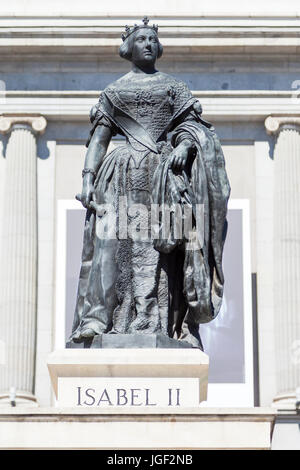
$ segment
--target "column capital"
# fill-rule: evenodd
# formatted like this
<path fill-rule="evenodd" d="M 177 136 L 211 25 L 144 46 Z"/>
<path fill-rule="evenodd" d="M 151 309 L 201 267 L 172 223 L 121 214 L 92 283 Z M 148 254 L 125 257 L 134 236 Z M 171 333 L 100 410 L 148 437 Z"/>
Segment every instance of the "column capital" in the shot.
<path fill-rule="evenodd" d="M 281 127 L 284 126 L 289 128 L 294 129 L 300 132 L 300 116 L 268 116 L 265 120 L 265 122 L 264 122 L 267 134 L 272 135 L 270 134 L 275 134 L 279 132 Z"/>
<path fill-rule="evenodd" d="M 0 133 L 6 134 L 11 131 L 13 124 L 23 124 L 31 127 L 32 130 L 36 133 L 40 133 L 40 134 L 44 133 L 47 125 L 47 121 L 44 117 L 40 115 L 12 114 L 2 114 L 0 117 Z"/>

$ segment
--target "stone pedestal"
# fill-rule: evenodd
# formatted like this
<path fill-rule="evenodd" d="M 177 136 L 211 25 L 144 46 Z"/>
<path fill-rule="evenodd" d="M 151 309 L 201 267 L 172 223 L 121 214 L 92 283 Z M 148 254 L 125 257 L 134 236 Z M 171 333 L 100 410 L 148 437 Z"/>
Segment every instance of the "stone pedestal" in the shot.
<path fill-rule="evenodd" d="M 208 356 L 199 349 L 153 348 L 78 349 L 74 348 L 53 352 L 47 360 L 52 383 L 57 399 L 57 407 L 50 410 L 41 410 L 37 413 L 27 415 L 14 412 L 6 416 L 4 412 L 0 413 L 0 428 L 6 426 L 5 448 L 18 444 L 19 448 L 68 449 L 111 449 L 115 450 L 140 449 L 269 449 L 271 445 L 271 438 L 275 417 L 275 410 L 258 408 L 238 409 L 216 409 L 206 408 L 208 373 Z"/>
<path fill-rule="evenodd" d="M 58 406 L 109 408 L 133 408 L 140 406 L 152 408 L 165 406 L 176 407 L 197 406 L 207 398 L 208 370 L 208 356 L 198 349 L 135 349 L 68 349 L 52 353 L 48 359 L 48 367 Z"/>

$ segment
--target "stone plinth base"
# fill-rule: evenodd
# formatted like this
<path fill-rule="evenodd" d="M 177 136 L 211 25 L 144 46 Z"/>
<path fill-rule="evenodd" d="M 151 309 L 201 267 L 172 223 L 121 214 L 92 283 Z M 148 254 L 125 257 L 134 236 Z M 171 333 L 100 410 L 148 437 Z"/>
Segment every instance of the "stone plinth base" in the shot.
<path fill-rule="evenodd" d="M 276 412 L 270 408 L 224 409 L 199 408 L 180 408 L 170 412 L 170 409 L 150 409 L 141 408 L 128 411 L 124 409 L 100 411 L 94 408 L 86 409 L 82 408 L 70 409 L 43 409 L 39 408 L 28 411 L 15 409 L 0 409 L 0 449 L 111 449 L 112 453 L 117 450 L 126 449 L 249 449 L 269 449 L 271 444 L 271 435 Z"/>
<path fill-rule="evenodd" d="M 83 348 L 100 349 L 118 348 L 125 349 L 132 348 L 136 349 L 145 348 L 162 348 L 166 349 L 181 348 L 194 348 L 191 344 L 185 341 L 180 341 L 158 333 L 159 334 L 107 334 L 95 335 L 94 337 L 83 342 L 77 343 L 73 341 L 66 342 L 66 348 L 75 348 L 79 349 Z"/>
<path fill-rule="evenodd" d="M 196 406 L 207 398 L 208 370 L 209 359 L 207 355 L 199 349 L 190 348 L 184 349 L 131 349 L 67 349 L 51 353 L 48 358 L 48 367 L 52 383 L 58 402 L 58 406 L 82 407 L 83 406 L 100 408 L 123 407 L 149 406 L 150 408 L 162 406 Z"/>

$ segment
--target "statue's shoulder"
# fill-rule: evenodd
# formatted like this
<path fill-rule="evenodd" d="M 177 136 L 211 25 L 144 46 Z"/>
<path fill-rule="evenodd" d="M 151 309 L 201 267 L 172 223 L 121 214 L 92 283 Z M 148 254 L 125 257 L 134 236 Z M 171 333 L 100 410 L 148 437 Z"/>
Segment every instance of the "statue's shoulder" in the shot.
<path fill-rule="evenodd" d="M 187 84 L 183 81 L 169 74 L 159 71 L 152 75 L 141 75 L 131 71 L 126 74 L 122 76 L 118 79 L 111 83 L 106 87 L 104 91 L 109 90 L 117 90 L 129 87 L 133 87 L 148 83 L 152 85 L 161 84 L 163 87 L 172 85 L 179 90 L 189 91 Z"/>
<path fill-rule="evenodd" d="M 189 88 L 187 84 L 182 80 L 178 78 L 168 74 L 160 72 L 161 78 L 162 81 L 168 86 L 173 85 L 175 89 L 179 91 L 180 92 L 191 93 Z"/>
<path fill-rule="evenodd" d="M 129 72 L 128 73 L 122 76 L 113 82 L 108 85 L 104 90 L 104 92 L 108 92 L 109 93 L 113 91 L 118 91 L 122 89 L 127 88 L 131 83 L 132 85 L 132 74 L 133 73 Z"/>

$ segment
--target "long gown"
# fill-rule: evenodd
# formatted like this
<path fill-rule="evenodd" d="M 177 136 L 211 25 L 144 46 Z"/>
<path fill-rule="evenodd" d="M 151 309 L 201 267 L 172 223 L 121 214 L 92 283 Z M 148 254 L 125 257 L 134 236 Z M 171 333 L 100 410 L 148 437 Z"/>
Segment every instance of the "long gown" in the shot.
<path fill-rule="evenodd" d="M 223 290 L 222 254 L 226 231 L 226 211 L 230 190 L 221 146 L 212 126 L 201 119 L 201 107 L 183 82 L 161 72 L 148 75 L 130 72 L 106 88 L 101 94 L 98 104 L 92 109 L 91 118 L 93 124 L 90 139 L 97 126 L 108 126 L 114 135 L 118 134 L 125 137 L 124 142 L 106 156 L 96 176 L 94 198 L 95 204 L 101 208 L 104 204 L 112 206 L 115 212 L 115 224 L 109 211 L 88 209 L 86 217 L 81 268 L 76 308 L 71 339 L 76 337 L 88 327 L 98 334 L 104 333 L 147 334 L 157 332 L 176 339 L 188 341 L 192 346 L 202 348 L 198 324 L 210 321 L 217 315 L 221 305 Z M 187 249 L 187 241 L 184 237 L 174 238 L 174 229 L 165 239 L 161 236 L 163 229 L 162 223 L 158 221 L 158 234 L 155 238 L 131 237 L 126 234 L 126 225 L 134 224 L 137 214 L 130 208 L 136 208 L 136 204 L 141 204 L 149 210 L 139 215 L 139 220 L 150 226 L 151 204 L 189 206 L 194 214 L 197 204 L 204 208 L 201 227 L 194 226 L 194 235 L 198 242 L 195 249 Z M 175 172 L 170 167 L 168 158 L 173 148 L 186 139 L 193 143 L 194 153 L 183 172 Z"/>

